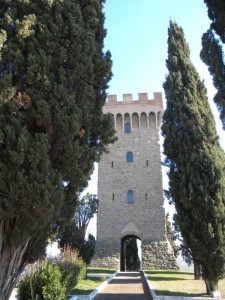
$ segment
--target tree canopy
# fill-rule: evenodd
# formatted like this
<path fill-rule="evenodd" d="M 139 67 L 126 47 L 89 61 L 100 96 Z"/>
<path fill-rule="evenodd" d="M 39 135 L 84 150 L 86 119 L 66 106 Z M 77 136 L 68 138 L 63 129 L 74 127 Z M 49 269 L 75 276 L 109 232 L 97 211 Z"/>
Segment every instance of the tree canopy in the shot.
<path fill-rule="evenodd" d="M 185 39 L 183 30 L 176 23 L 171 21 L 168 31 L 168 58 L 166 62 L 169 73 L 164 83 L 164 87 L 167 105 L 163 118 L 162 132 L 164 139 L 164 150 L 169 168 L 169 187 L 168 194 L 175 204 L 177 214 L 176 219 L 187 248 L 190 248 L 194 260 L 201 265 L 203 277 L 206 283 L 208 293 L 217 290 L 218 280 L 225 274 L 225 242 L 224 238 L 225 232 L 225 156 L 220 146 L 215 127 L 215 122 L 208 101 L 205 87 L 190 59 L 190 53 L 188 45 Z"/>
<path fill-rule="evenodd" d="M 225 130 L 225 66 L 224 55 L 225 33 L 225 2 L 220 0 L 204 0 L 208 8 L 208 15 L 211 21 L 212 21 L 209 30 L 203 34 L 202 39 L 202 49 L 200 55 L 202 60 L 208 67 L 210 74 L 212 75 L 213 83 L 217 91 L 214 97 L 214 102 L 215 102 L 220 113 L 220 117 L 223 125 L 223 129 Z"/>
<path fill-rule="evenodd" d="M 89 245 L 85 239 L 87 227 L 90 221 L 97 212 L 99 202 L 97 196 L 88 193 L 78 201 L 78 206 L 74 214 L 74 217 L 66 223 L 61 225 L 59 228 L 57 237 L 59 238 L 60 247 L 63 251 L 69 248 L 77 251 L 79 257 L 83 257 L 83 252 L 86 244 Z M 92 237 L 90 239 L 90 244 L 93 244 Z"/>
<path fill-rule="evenodd" d="M 107 144 L 114 141 L 113 123 L 109 115 L 103 115 L 102 110 L 106 97 L 107 84 L 111 77 L 111 56 L 109 52 L 103 52 L 106 31 L 104 27 L 103 0 L 43 0 L 13 1 L 3 0 L 0 7 L 0 183 L 0 298 L 4 300 L 9 298 L 11 291 L 26 263 L 34 261 L 45 252 L 46 239 L 57 221 L 71 218 L 80 192 L 86 187 L 88 179 L 93 170 L 93 163 L 99 160 L 101 153 L 107 150 Z"/>
<path fill-rule="evenodd" d="M 178 257 L 179 253 L 179 248 L 176 244 L 175 241 L 178 240 L 178 235 L 175 230 L 172 226 L 172 225 L 169 219 L 169 215 L 167 213 L 166 216 L 166 235 L 169 242 L 173 250 L 175 258 L 176 257 Z"/>

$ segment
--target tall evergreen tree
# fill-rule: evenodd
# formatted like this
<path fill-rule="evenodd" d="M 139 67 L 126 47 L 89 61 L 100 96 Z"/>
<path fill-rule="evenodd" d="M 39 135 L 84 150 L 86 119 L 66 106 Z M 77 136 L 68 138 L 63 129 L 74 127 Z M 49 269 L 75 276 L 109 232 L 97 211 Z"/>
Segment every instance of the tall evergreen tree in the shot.
<path fill-rule="evenodd" d="M 215 102 L 220 113 L 220 117 L 223 125 L 223 129 L 225 130 L 225 63 L 224 59 L 225 29 L 225 2 L 220 0 L 204 0 L 208 8 L 208 15 L 212 22 L 208 31 L 202 35 L 202 49 L 200 55 L 202 60 L 208 67 L 209 71 L 212 76 L 214 85 L 217 91 L 214 97 L 214 102 Z"/>
<path fill-rule="evenodd" d="M 132 237 L 130 238 L 128 238 L 125 243 L 126 251 L 126 270 L 129 271 L 136 271 L 140 269 L 140 260 L 138 254 L 137 239 Z"/>
<path fill-rule="evenodd" d="M 224 238 L 225 232 L 225 157 L 219 143 L 215 127 L 215 122 L 208 101 L 204 85 L 190 59 L 190 53 L 188 45 L 185 40 L 183 30 L 176 23 L 171 21 L 168 31 L 168 58 L 166 62 L 169 73 L 164 84 L 164 88 L 167 101 L 167 106 L 163 118 L 162 132 L 164 139 L 164 150 L 169 166 L 169 194 L 175 205 L 177 213 L 176 219 L 187 247 L 191 249 L 194 260 L 201 265 L 202 275 L 206 283 L 207 293 L 218 289 L 218 280 L 225 274 L 225 242 Z"/>
<path fill-rule="evenodd" d="M 14 1 L 2 0 L 0 8 L 0 170 L 0 300 L 8 299 L 19 275 L 27 263 L 33 262 L 45 252 L 46 239 L 51 231 L 52 225 L 64 219 L 71 218 L 77 199 L 77 194 L 86 187 L 88 178 L 93 169 L 93 163 L 98 160 L 102 152 L 106 150 L 107 144 L 114 141 L 114 131 L 111 118 L 102 114 L 102 107 L 105 101 L 107 84 L 111 77 L 111 60 L 109 52 L 103 53 L 105 31 L 104 27 L 103 0 L 40 0 Z"/>
<path fill-rule="evenodd" d="M 99 202 L 96 195 L 93 195 L 88 193 L 79 200 L 79 205 L 77 208 L 73 219 L 59 228 L 58 233 L 58 237 L 60 241 L 60 247 L 63 251 L 69 248 L 77 251 L 78 256 L 82 256 L 84 248 L 86 232 L 90 221 L 97 212 Z"/>
<path fill-rule="evenodd" d="M 91 262 L 91 260 L 95 253 L 95 248 L 96 242 L 95 237 L 91 234 L 89 234 L 88 237 L 88 239 L 84 241 L 82 252 L 82 259 L 88 266 Z"/>
<path fill-rule="evenodd" d="M 166 214 L 166 235 L 169 242 L 173 250 L 175 258 L 176 257 L 178 257 L 179 253 L 179 248 L 176 244 L 175 241 L 178 240 L 178 235 L 172 226 L 172 225 L 169 219 L 169 214 Z"/>

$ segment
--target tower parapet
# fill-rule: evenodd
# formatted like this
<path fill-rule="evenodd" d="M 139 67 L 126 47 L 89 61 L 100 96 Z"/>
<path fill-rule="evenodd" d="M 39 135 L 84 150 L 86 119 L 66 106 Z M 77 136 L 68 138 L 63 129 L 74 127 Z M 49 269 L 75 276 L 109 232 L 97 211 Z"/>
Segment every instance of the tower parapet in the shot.
<path fill-rule="evenodd" d="M 148 94 L 149 93 L 138 93 L 138 99 L 133 99 L 133 94 L 123 94 L 123 99 L 118 99 L 117 95 L 108 95 L 107 101 L 105 104 L 105 106 L 121 105 L 125 105 L 129 103 L 129 105 L 141 105 L 139 104 L 147 105 L 151 104 L 152 105 L 158 105 L 162 110 L 163 108 L 163 104 L 162 93 L 160 92 L 154 92 L 153 95 L 153 99 L 149 99 Z"/>
<path fill-rule="evenodd" d="M 109 95 L 108 100 L 103 107 L 103 113 L 110 113 L 114 116 L 114 120 L 115 128 L 117 131 L 123 128 L 128 119 L 130 120 L 131 125 L 133 129 L 149 129 L 151 128 L 156 129 L 160 128 L 162 118 L 163 110 L 163 101 L 161 92 L 157 92 L 153 93 L 154 98 L 149 100 L 148 93 L 138 93 L 138 99 L 134 100 L 132 94 L 123 94 L 123 99 L 122 101 L 118 99 L 117 95 Z"/>

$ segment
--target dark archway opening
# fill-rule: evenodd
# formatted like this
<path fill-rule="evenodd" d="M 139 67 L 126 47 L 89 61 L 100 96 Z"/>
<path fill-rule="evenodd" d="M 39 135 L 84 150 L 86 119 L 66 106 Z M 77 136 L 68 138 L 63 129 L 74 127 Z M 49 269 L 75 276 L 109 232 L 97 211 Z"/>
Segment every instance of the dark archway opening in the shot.
<path fill-rule="evenodd" d="M 120 269 L 122 271 L 137 271 L 141 269 L 141 241 L 137 236 L 133 235 L 127 235 L 121 239 L 121 250 Z"/>

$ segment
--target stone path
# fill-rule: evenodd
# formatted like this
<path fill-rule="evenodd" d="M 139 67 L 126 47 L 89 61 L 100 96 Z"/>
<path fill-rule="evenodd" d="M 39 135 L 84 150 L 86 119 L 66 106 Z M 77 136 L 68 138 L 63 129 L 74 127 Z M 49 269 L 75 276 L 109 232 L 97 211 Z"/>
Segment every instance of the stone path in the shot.
<path fill-rule="evenodd" d="M 110 282 L 94 299 L 95 300 L 131 300 L 150 300 L 152 299 L 149 292 L 145 281 L 142 274 L 139 272 L 119 272 Z"/>

